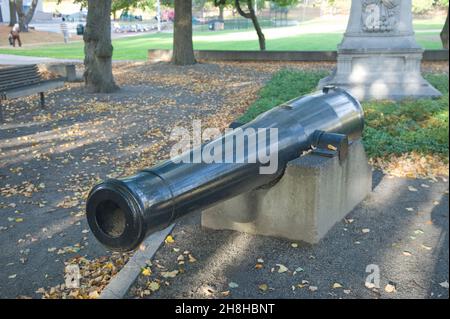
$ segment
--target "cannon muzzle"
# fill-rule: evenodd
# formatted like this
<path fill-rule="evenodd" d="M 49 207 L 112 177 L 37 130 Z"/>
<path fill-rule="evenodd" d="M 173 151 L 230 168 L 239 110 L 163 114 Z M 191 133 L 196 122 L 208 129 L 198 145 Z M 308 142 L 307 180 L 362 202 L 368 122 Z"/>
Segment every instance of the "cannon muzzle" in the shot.
<path fill-rule="evenodd" d="M 149 235 L 168 226 L 178 218 L 192 212 L 207 208 L 219 202 L 260 187 L 269 187 L 281 177 L 288 162 L 298 157 L 304 152 L 328 144 L 336 145 L 341 150 L 340 157 L 345 158 L 347 143 L 360 138 L 363 128 L 363 111 L 359 102 L 345 90 L 334 88 L 326 88 L 322 91 L 292 100 L 260 115 L 252 121 L 220 137 L 149 169 L 144 169 L 133 176 L 121 179 L 110 179 L 96 186 L 91 190 L 87 202 L 87 219 L 92 232 L 101 243 L 112 250 L 127 251 L 134 249 Z M 195 161 L 196 156 L 212 150 L 227 150 L 221 154 L 214 154 L 215 161 Z M 263 161 L 258 155 L 270 153 L 275 150 L 275 157 L 270 157 L 270 163 Z M 276 134 L 268 134 L 266 130 L 275 130 Z M 231 158 L 227 152 L 231 150 Z"/>

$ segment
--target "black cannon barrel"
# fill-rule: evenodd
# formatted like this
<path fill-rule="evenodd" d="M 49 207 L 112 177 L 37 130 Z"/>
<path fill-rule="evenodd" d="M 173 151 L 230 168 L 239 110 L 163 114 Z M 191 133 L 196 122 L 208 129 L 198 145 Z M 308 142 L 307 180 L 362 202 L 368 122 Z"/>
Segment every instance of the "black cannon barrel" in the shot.
<path fill-rule="evenodd" d="M 204 151 L 205 146 L 218 145 L 225 146 L 229 137 L 243 131 L 248 133 L 245 139 L 246 152 L 242 154 L 244 161 L 237 161 L 235 154 L 231 163 L 185 163 L 172 159 L 164 162 L 152 168 L 144 170 L 133 176 L 121 179 L 110 179 L 96 186 L 91 190 L 87 202 L 87 217 L 90 228 L 97 239 L 104 245 L 113 250 L 126 251 L 136 248 L 148 235 L 169 225 L 176 219 L 189 213 L 203 209 L 248 191 L 276 182 L 282 175 L 288 161 L 295 159 L 304 151 L 311 149 L 318 132 L 345 134 L 350 141 L 360 138 L 363 128 L 363 113 L 360 103 L 347 92 L 341 89 L 327 89 L 323 91 L 292 100 L 262 114 L 252 121 L 199 148 Z M 261 173 L 261 168 L 269 165 L 258 160 L 254 162 L 250 161 L 259 151 L 267 151 L 275 143 L 278 149 L 276 161 L 278 165 L 275 170 L 269 173 Z M 277 141 L 269 140 L 269 133 L 266 134 L 266 144 L 258 144 L 256 148 L 250 149 L 252 130 L 256 132 L 260 129 L 277 128 Z M 191 159 L 195 156 L 198 147 L 188 153 Z M 235 152 L 236 145 L 231 145 Z"/>

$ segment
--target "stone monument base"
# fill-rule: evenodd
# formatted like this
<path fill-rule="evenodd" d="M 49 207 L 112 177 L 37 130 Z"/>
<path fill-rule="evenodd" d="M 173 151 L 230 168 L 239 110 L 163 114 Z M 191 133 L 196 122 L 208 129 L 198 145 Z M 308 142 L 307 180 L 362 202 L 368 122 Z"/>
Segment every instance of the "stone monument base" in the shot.
<path fill-rule="evenodd" d="M 421 63 L 423 50 L 411 48 L 409 49 L 386 49 L 382 50 L 372 49 L 355 49 L 339 50 L 338 57 L 337 68 L 331 76 L 323 79 L 319 82 L 319 88 L 329 85 L 333 85 L 347 90 L 353 94 L 358 100 L 376 100 L 385 99 L 400 100 L 409 98 L 413 99 L 426 98 L 437 98 L 442 94 L 438 91 L 423 78 L 421 74 Z"/>
<path fill-rule="evenodd" d="M 223 202 L 202 212 L 202 226 L 214 229 L 226 229 L 261 235 L 273 236 L 311 243 L 316 243 L 325 236 L 329 229 L 349 213 L 371 192 L 372 182 L 372 174 L 361 140 L 349 146 L 348 157 L 341 162 L 338 157 L 329 158 L 313 154 L 306 155 L 289 162 L 284 175 L 273 187 L 260 189 L 249 192 Z"/>

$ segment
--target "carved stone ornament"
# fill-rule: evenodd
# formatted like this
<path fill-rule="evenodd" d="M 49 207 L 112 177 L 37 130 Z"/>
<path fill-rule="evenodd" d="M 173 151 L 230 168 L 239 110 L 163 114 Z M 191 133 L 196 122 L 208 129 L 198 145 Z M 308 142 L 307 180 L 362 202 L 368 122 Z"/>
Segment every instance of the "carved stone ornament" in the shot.
<path fill-rule="evenodd" d="M 370 32 L 374 33 L 379 32 L 391 32 L 395 30 L 397 26 L 399 18 L 400 0 L 363 0 L 362 7 L 362 28 L 364 32 Z"/>

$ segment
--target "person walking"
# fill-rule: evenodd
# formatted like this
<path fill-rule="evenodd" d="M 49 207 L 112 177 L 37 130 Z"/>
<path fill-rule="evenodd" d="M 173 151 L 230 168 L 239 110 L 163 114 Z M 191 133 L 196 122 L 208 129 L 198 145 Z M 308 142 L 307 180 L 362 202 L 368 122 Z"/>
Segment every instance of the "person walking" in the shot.
<path fill-rule="evenodd" d="M 23 46 L 20 38 L 20 29 L 19 24 L 16 23 L 13 27 L 10 33 L 10 36 L 12 40 L 12 44 L 14 48 L 17 40 L 19 47 Z"/>
<path fill-rule="evenodd" d="M 62 23 L 60 25 L 61 30 L 63 34 L 64 39 L 64 43 L 66 43 L 66 45 L 69 41 L 69 32 L 67 22 L 66 24 L 65 19 L 63 16 L 62 21 Z"/>

